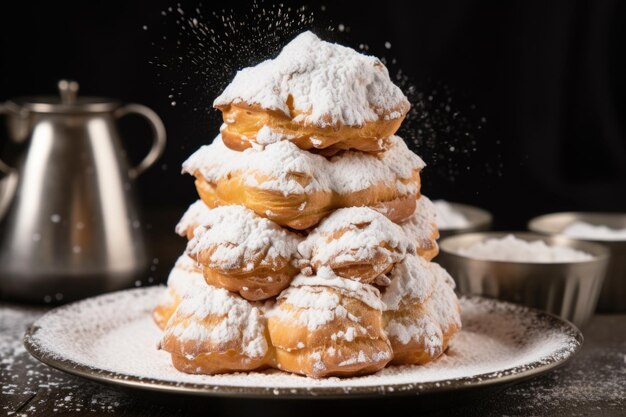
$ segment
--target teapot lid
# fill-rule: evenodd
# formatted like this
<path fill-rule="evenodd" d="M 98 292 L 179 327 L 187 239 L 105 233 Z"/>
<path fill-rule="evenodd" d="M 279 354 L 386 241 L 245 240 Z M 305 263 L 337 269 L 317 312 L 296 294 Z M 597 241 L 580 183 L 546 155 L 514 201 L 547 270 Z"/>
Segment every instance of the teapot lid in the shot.
<path fill-rule="evenodd" d="M 59 96 L 29 96 L 11 100 L 13 104 L 22 109 L 38 113 L 81 113 L 104 112 L 112 111 L 120 106 L 119 102 L 113 101 L 109 99 L 98 97 L 78 97 L 79 84 L 75 81 L 61 80 L 58 82 Z"/>

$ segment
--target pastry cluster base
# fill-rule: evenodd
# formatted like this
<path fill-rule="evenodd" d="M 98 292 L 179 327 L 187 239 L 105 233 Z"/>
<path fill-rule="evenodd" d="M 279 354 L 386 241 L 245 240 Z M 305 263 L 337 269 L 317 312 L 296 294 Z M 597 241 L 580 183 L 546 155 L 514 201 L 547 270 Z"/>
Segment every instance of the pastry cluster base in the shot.
<path fill-rule="evenodd" d="M 440 356 L 461 327 L 458 300 L 453 290 L 454 284 L 446 271 L 430 260 L 438 252 L 434 208 L 428 197 L 422 196 L 416 202 L 416 212 L 405 222 L 397 224 L 375 210 L 365 207 L 338 209 L 308 232 L 287 229 L 243 206 L 231 205 L 210 209 L 200 200 L 191 205 L 177 226 L 177 233 L 190 239 L 185 253 L 179 259 L 170 274 L 167 290 L 153 314 L 155 321 L 165 332 L 159 347 L 171 353 L 173 366 L 184 372 L 206 374 L 258 370 L 270 367 L 311 377 L 352 376 L 375 372 L 390 364 L 424 364 Z"/>

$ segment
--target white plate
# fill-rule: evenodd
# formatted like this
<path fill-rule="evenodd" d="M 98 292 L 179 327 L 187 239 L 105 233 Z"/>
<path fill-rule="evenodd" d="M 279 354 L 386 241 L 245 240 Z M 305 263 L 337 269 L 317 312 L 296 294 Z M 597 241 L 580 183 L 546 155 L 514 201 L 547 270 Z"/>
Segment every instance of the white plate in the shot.
<path fill-rule="evenodd" d="M 424 366 L 389 367 L 373 375 L 350 378 L 313 379 L 276 371 L 229 374 L 212 376 L 190 375 L 179 372 L 171 365 L 169 354 L 156 348 L 161 333 L 151 319 L 151 311 L 162 295 L 163 286 L 122 291 L 88 299 L 52 310 L 36 322 L 25 336 L 25 345 L 31 354 L 46 364 L 70 373 L 112 384 L 165 392 L 244 397 L 333 397 L 401 393 L 422 394 L 489 386 L 517 381 L 552 369 L 572 357 L 582 344 L 582 334 L 573 325 L 554 316 L 512 304 L 478 297 L 461 298 L 463 329 L 453 340 L 446 354 L 436 361 Z"/>

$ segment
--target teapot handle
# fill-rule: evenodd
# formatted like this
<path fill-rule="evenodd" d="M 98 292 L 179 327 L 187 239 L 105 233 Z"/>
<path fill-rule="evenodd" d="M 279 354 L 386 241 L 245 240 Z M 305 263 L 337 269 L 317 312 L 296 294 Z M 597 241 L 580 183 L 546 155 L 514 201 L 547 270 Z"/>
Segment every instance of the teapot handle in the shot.
<path fill-rule="evenodd" d="M 0 172 L 4 173 L 5 177 L 0 180 L 0 219 L 3 217 L 11 202 L 17 185 L 17 171 L 0 159 Z M 4 114 L 9 113 L 9 110 L 5 103 L 0 103 L 0 114 Z"/>
<path fill-rule="evenodd" d="M 141 162 L 136 166 L 129 170 L 129 175 L 131 179 L 135 179 L 156 162 L 164 152 L 166 143 L 166 133 L 164 125 L 159 116 L 151 109 L 143 105 L 133 103 L 122 106 L 115 111 L 114 115 L 118 119 L 130 114 L 137 114 L 143 116 L 149 123 L 153 132 L 153 140 L 151 149 Z"/>

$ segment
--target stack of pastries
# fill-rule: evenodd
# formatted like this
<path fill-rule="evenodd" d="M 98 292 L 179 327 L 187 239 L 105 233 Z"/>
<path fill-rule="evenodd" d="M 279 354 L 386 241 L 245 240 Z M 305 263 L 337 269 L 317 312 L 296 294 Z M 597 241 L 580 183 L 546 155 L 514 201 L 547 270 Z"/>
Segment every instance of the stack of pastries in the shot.
<path fill-rule="evenodd" d="M 409 103 L 379 60 L 339 45 L 325 42 L 307 31 L 288 44 L 276 58 L 239 72 L 213 105 L 222 112 L 224 123 L 213 142 L 198 149 L 183 165 L 183 172 L 193 175 L 200 199 L 191 205 L 176 227 L 176 232 L 189 240 L 185 251 L 171 271 L 166 292 L 154 312 L 155 323 L 164 331 L 159 347 L 171 354 L 173 365 L 182 372 L 210 374 L 274 368 L 311 377 L 350 376 L 376 372 L 388 365 L 424 364 L 440 356 L 461 327 L 459 305 L 451 277 L 438 265 L 429 261 L 438 253 L 435 213 L 432 203 L 420 193 L 420 174 L 425 165 L 395 133 L 409 109 Z"/>

